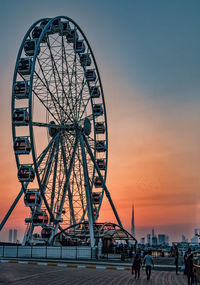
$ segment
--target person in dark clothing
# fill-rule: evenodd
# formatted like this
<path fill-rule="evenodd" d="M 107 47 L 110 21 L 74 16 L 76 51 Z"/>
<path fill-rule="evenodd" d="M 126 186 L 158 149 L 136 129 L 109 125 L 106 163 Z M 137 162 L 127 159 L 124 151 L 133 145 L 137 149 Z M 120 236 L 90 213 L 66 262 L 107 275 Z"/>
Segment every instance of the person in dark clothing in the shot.
<path fill-rule="evenodd" d="M 192 254 L 188 255 L 188 256 L 186 260 L 186 266 L 185 270 L 187 277 L 188 281 L 188 285 L 192 285 L 193 283 L 194 277 L 193 258 L 193 254 Z"/>
<path fill-rule="evenodd" d="M 184 259 L 184 264 L 185 266 L 184 271 L 185 276 L 186 274 L 186 262 L 187 258 L 191 253 L 191 248 L 187 248 L 189 249 L 185 252 Z"/>
<path fill-rule="evenodd" d="M 139 280 L 140 276 L 140 271 L 142 263 L 141 260 L 140 255 L 137 253 L 133 261 L 132 268 L 132 275 L 134 270 L 135 272 L 135 279 L 138 278 Z"/>
<path fill-rule="evenodd" d="M 176 273 L 178 276 L 178 272 L 179 258 L 179 253 L 178 248 L 179 247 L 175 246 L 174 251 L 175 263 L 176 269 Z"/>

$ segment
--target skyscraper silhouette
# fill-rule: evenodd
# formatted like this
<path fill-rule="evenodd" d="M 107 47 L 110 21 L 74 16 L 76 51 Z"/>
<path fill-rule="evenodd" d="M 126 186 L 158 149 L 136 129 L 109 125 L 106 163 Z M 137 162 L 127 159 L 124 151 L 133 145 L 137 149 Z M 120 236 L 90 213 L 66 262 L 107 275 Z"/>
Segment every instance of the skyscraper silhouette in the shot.
<path fill-rule="evenodd" d="M 16 243 L 17 241 L 17 230 L 15 228 L 14 231 L 13 242 Z"/>
<path fill-rule="evenodd" d="M 134 205 L 132 205 L 132 219 L 131 228 L 131 232 L 132 236 L 136 237 L 135 236 L 135 228 L 134 215 Z"/>
<path fill-rule="evenodd" d="M 9 242 L 12 243 L 12 229 L 9 229 Z"/>

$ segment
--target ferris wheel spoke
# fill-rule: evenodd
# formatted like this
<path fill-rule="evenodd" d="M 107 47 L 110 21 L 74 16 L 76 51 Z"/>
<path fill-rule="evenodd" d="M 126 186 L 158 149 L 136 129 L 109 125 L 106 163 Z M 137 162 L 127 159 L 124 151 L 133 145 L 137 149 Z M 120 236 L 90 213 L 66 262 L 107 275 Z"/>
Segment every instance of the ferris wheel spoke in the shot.
<path fill-rule="evenodd" d="M 60 60 L 60 58 L 59 58 L 56 60 L 54 59 L 53 54 L 51 49 L 50 40 L 49 42 L 49 38 L 48 36 L 47 45 L 50 53 L 51 63 L 51 68 L 53 72 L 52 75 L 53 73 L 53 75 L 55 86 L 57 97 L 58 102 L 60 98 L 59 97 L 59 90 L 58 92 L 59 81 L 58 83 L 56 77 L 57 67 L 56 69 L 57 64 Z M 56 52 L 58 55 L 61 52 L 62 48 L 61 48 L 57 51 Z M 63 78 L 63 72 L 62 74 L 62 80 Z M 62 56 L 61 57 L 62 59 Z M 62 81 L 63 83 L 63 80 Z"/>
<path fill-rule="evenodd" d="M 46 164 L 45 162 L 46 166 L 45 171 L 42 177 L 42 179 L 38 178 L 38 181 L 40 189 L 41 197 L 44 202 L 45 205 L 47 210 L 48 211 L 52 221 L 54 221 L 54 216 L 50 208 L 45 195 L 46 188 L 43 186 L 45 186 L 49 175 L 48 175 L 52 161 L 54 150 L 55 152 L 55 143 L 54 141 L 54 145 L 51 144 L 50 149 L 51 147 L 51 153 L 49 153 L 50 157 L 50 159 L 47 159 Z M 41 158 L 44 156 L 42 155 L 40 159 L 42 162 Z M 43 153 L 44 155 L 44 152 Z"/>
<path fill-rule="evenodd" d="M 44 81 L 45 81 L 46 87 L 50 94 L 55 100 L 53 101 L 54 105 L 54 107 L 56 110 L 58 116 L 61 122 L 61 118 L 62 112 L 61 113 L 60 109 L 66 113 L 63 106 L 61 106 L 59 100 L 59 96 L 58 85 L 56 80 L 56 76 L 54 68 L 55 64 L 56 64 L 55 61 L 52 60 L 52 52 L 51 55 L 51 69 L 49 70 L 52 70 L 51 76 L 49 80 L 49 82 L 52 76 L 54 77 L 55 89 L 57 97 L 57 99 L 54 95 L 54 92 L 52 91 L 50 91 L 50 87 L 48 82 L 47 79 L 47 74 L 46 77 L 41 63 L 38 57 L 38 60 L 37 58 L 39 65 L 40 69 L 42 73 L 44 80 L 42 82 L 44 85 Z M 58 107 L 60 112 L 58 112 L 57 107 Z M 40 79 L 41 80 L 42 80 L 41 76 Z M 68 118 L 70 119 L 69 115 Z M 56 106 L 57 103 L 58 106 Z M 56 104 L 55 103 L 56 101 Z"/>
<path fill-rule="evenodd" d="M 62 82 L 64 82 L 64 62 L 63 58 L 64 54 L 64 43 L 63 34 L 62 36 L 62 40 L 61 38 L 62 46 L 62 52 L 61 56 L 62 60 L 62 74 L 61 72 L 62 76 Z M 62 97 L 62 105 L 64 108 L 64 97 Z M 62 118 L 62 121 L 64 121 L 64 118 Z"/>
<path fill-rule="evenodd" d="M 39 74 L 41 73 L 43 79 L 49 83 L 49 88 L 51 85 L 51 91 L 52 93 L 56 93 L 56 87 L 52 85 L 52 81 L 54 82 L 52 70 L 51 64 L 52 66 L 51 58 L 49 58 L 49 54 L 47 58 L 41 58 L 41 57 L 36 60 L 40 61 L 38 62 L 39 68 L 40 68 L 38 72 Z M 38 87 L 36 83 L 40 84 L 40 82 L 38 79 L 35 83 L 35 86 Z"/>
<path fill-rule="evenodd" d="M 47 146 L 37 158 L 36 157 L 37 167 L 38 167 L 40 166 L 42 162 L 49 150 L 55 140 L 56 140 L 57 136 L 57 135 L 51 139 Z"/>
<path fill-rule="evenodd" d="M 47 189 L 48 189 L 47 183 L 48 185 L 48 179 L 50 175 L 51 167 L 56 145 L 54 141 L 54 145 L 52 146 L 51 147 L 51 152 L 49 154 L 49 158 L 47 159 L 45 164 L 46 164 L 44 169 L 45 169 L 44 173 L 42 177 L 42 179 L 39 179 L 40 183 L 39 181 L 40 186 L 41 196 L 43 200 L 47 210 L 48 211 L 52 221 L 54 221 L 54 216 L 49 206 L 47 199 L 47 194 L 45 194 L 46 190 Z"/>
<path fill-rule="evenodd" d="M 72 136 L 70 133 L 66 132 L 64 132 L 64 136 L 65 140 L 64 141 L 67 146 L 68 148 L 69 146 L 68 152 L 69 150 L 68 155 L 69 153 L 68 158 L 68 159 L 70 158 L 72 150 L 73 150 L 74 146 L 75 139 L 74 134 Z"/>
<path fill-rule="evenodd" d="M 74 76 L 75 81 L 74 86 L 75 84 L 75 100 L 74 105 L 75 111 L 74 111 L 76 119 L 78 119 L 77 115 L 78 111 L 78 99 L 77 101 L 78 95 L 78 89 L 77 91 L 78 86 L 78 82 L 77 67 L 77 54 L 75 51 L 74 56 L 73 64 L 72 66 L 71 81 L 72 82 Z M 84 75 L 83 78 L 84 80 Z"/>
<path fill-rule="evenodd" d="M 74 75 L 76 76 L 76 72 L 74 71 L 76 64 L 76 54 L 75 54 L 73 59 L 73 63 L 71 67 L 71 77 L 70 74 L 68 64 L 68 62 L 66 56 L 66 52 L 65 55 L 65 61 L 67 66 L 68 82 L 68 83 L 70 87 L 68 93 L 69 94 L 71 94 L 71 104 L 72 106 L 70 111 L 70 115 L 74 116 L 73 117 L 74 120 L 75 118 L 75 113 L 74 108 L 76 107 L 74 103 L 72 92 L 73 79 Z M 75 79 L 75 96 L 76 94 L 76 90 L 77 86 L 76 85 L 76 77 Z M 67 99 L 67 96 L 66 97 Z"/>
<path fill-rule="evenodd" d="M 88 135 L 87 137 L 88 141 L 89 144 L 91 148 L 95 151 L 95 142 L 94 138 Z"/>
<path fill-rule="evenodd" d="M 54 65 L 52 59 L 52 54 L 50 51 L 51 59 L 51 64 L 52 72 L 54 80 L 55 87 L 58 103 L 59 101 L 59 96 L 58 87 L 57 83 L 56 78 L 54 67 Z M 49 41 L 48 42 L 49 44 Z M 49 48 L 49 45 L 48 46 Z"/>
<path fill-rule="evenodd" d="M 86 205 L 81 218 L 80 220 L 80 224 L 85 218 L 85 216 L 87 212 L 87 205 Z"/>
<path fill-rule="evenodd" d="M 80 174 L 78 175 L 81 176 L 81 172 L 79 172 L 80 167 L 76 172 L 77 162 L 78 162 L 78 165 L 80 165 L 80 157 L 78 155 L 78 151 L 77 152 L 76 159 L 74 164 L 73 167 L 73 181 L 74 179 L 76 184 L 75 189 L 77 189 L 77 193 L 78 191 L 80 202 L 81 200 L 82 209 L 84 209 L 84 205 L 82 192 L 80 188 L 81 183 L 78 180 L 77 175 L 76 173 Z M 69 151 L 69 147 L 67 146 L 68 147 L 68 151 Z M 72 195 L 73 197 L 73 192 Z M 78 149 L 79 149 L 78 147 L 77 151 Z"/>
<path fill-rule="evenodd" d="M 55 203 L 53 213 L 54 211 L 54 213 L 58 211 L 58 205 L 60 201 L 60 196 L 61 190 L 63 186 L 64 182 L 64 173 L 62 161 L 61 154 L 59 151 L 59 164 L 58 162 L 59 166 L 58 178 L 58 182 L 56 183 L 58 183 L 57 198 Z"/>
<path fill-rule="evenodd" d="M 49 159 L 47 159 L 45 167 L 45 171 L 41 180 L 41 184 L 43 191 L 44 194 L 45 192 L 48 184 L 48 180 L 51 174 L 51 169 L 54 156 L 56 145 L 55 141 L 54 144 L 50 153 Z"/>
<path fill-rule="evenodd" d="M 79 164 L 78 163 L 79 169 L 80 178 L 81 190 L 81 194 L 83 206 L 83 210 L 85 206 L 83 200 L 84 195 L 83 194 L 83 182 L 84 180 L 82 176 L 83 176 L 82 169 L 81 170 L 82 163 L 80 157 L 81 157 L 80 148 L 78 148 L 78 152 Z"/>
<path fill-rule="evenodd" d="M 84 197 L 82 185 L 83 185 L 82 172 L 82 168 L 81 170 L 82 164 L 80 152 L 79 145 L 77 149 L 76 160 L 76 168 L 75 170 L 75 165 L 74 168 L 74 174 L 77 186 L 77 189 L 79 196 L 82 206 L 83 212 L 85 208 L 84 201 Z M 76 173 L 76 171 L 79 175 L 79 182 L 76 174 Z M 76 170 L 77 169 L 77 172 Z"/>
<path fill-rule="evenodd" d="M 66 96 L 67 100 L 67 104 L 69 107 L 71 113 L 70 103 L 69 105 L 68 99 L 66 95 L 65 89 L 63 85 L 63 83 L 60 77 L 60 74 L 57 67 L 54 57 L 52 53 L 51 47 L 49 41 L 47 41 L 47 45 L 49 49 L 50 54 L 52 62 L 52 67 L 54 71 L 54 68 L 56 72 L 61 86 L 62 87 L 62 91 L 65 96 Z M 70 121 L 72 121 L 72 120 L 68 114 L 68 112 L 65 112 L 65 113 Z"/>
<path fill-rule="evenodd" d="M 75 109 L 74 113 L 76 120 L 77 118 L 77 101 L 76 101 L 78 93 L 77 95 L 77 83 L 78 85 L 77 81 L 78 83 L 77 76 L 77 63 L 76 65 L 77 58 L 77 54 L 75 51 L 74 56 L 74 62 L 75 62 L 74 66 L 75 72 L 74 70 L 75 78 L 75 99 L 76 97 L 74 105 Z M 75 44 L 76 46 L 76 43 Z"/>
<path fill-rule="evenodd" d="M 76 203 L 76 199 L 74 198 L 76 198 L 75 187 L 75 179 L 73 170 L 72 168 L 71 180 L 70 178 L 69 189 L 69 193 L 67 194 L 71 194 L 71 199 L 70 198 L 69 201 L 71 200 L 72 203 L 72 209 L 71 209 L 70 210 L 70 224 L 72 224 L 76 223 L 76 221 L 77 215 L 75 216 L 75 208 L 77 207 Z M 74 164 L 73 167 L 74 169 Z M 71 207 L 70 205 L 70 209 Z M 74 163 L 75 165 L 75 162 Z M 76 213 L 77 214 L 77 211 Z"/>
<path fill-rule="evenodd" d="M 91 115 L 87 115 L 87 119 L 91 121 L 92 121 L 94 117 L 93 118 L 93 114 L 89 114 Z M 85 119 L 86 118 L 83 118 L 79 120 L 78 123 L 83 124 Z"/>
<path fill-rule="evenodd" d="M 86 84 L 86 80 L 85 77 L 83 77 L 82 82 L 81 91 L 80 89 L 79 95 L 77 99 L 77 103 L 76 101 L 77 104 L 79 100 L 79 107 L 77 113 L 77 120 L 80 120 L 80 117 L 81 105 L 83 101 L 83 90 Z"/>
<path fill-rule="evenodd" d="M 94 138 L 89 135 L 87 137 L 89 142 L 92 143 L 90 142 L 94 143 L 95 142 Z"/>
<path fill-rule="evenodd" d="M 82 208 L 84 211 L 84 207 L 83 196 L 81 194 L 80 183 L 77 177 L 77 175 L 75 169 L 73 170 L 73 174 L 75 178 L 77 192 L 79 199 L 78 198 L 79 203 L 81 203 Z"/>
<path fill-rule="evenodd" d="M 84 204 L 84 200 L 83 200 L 84 198 L 82 186 L 83 182 L 82 176 L 81 165 L 82 165 L 80 153 L 80 149 L 78 148 L 77 154 L 78 160 L 78 164 L 77 162 L 78 166 L 77 166 L 78 168 L 77 173 L 79 173 L 80 185 L 79 189 L 78 187 L 79 191 L 79 195 L 81 199 L 82 208 L 84 211 L 85 206 Z"/>
<path fill-rule="evenodd" d="M 91 188 L 89 180 L 88 172 L 87 161 L 86 156 L 84 143 L 83 136 L 81 133 L 80 137 L 80 141 L 82 157 L 83 165 L 84 178 L 85 186 L 86 197 L 88 210 L 89 229 L 90 230 L 91 244 L 92 248 L 94 245 L 94 232 L 93 228 L 94 218 L 92 207 L 91 196 Z"/>
<path fill-rule="evenodd" d="M 72 89 L 71 82 L 69 74 L 69 64 L 67 59 L 66 52 L 64 44 L 64 40 L 62 43 L 63 49 L 63 53 L 66 66 L 66 71 L 68 82 L 69 87 L 68 94 L 64 93 L 66 94 L 64 94 L 67 102 L 69 101 L 67 96 L 69 96 L 70 94 L 71 104 L 73 104 Z M 73 116 L 72 111 L 73 109 L 71 110 L 69 115 L 71 115 L 72 114 Z"/>
<path fill-rule="evenodd" d="M 48 79 L 50 83 L 51 81 L 51 79 L 53 75 L 52 73 L 51 64 L 51 58 L 49 57 L 49 53 L 47 53 L 43 52 L 41 56 L 41 53 L 40 56 L 36 59 L 40 61 L 38 63 L 40 68 L 41 65 L 42 67 L 41 73 L 43 70 L 42 76 L 43 74 L 43 77 Z M 47 47 L 46 50 L 48 49 Z"/>
<path fill-rule="evenodd" d="M 37 72 L 36 70 L 35 73 L 35 74 L 41 82 L 45 88 L 46 88 L 50 95 L 56 112 L 59 120 L 61 120 L 60 114 L 57 109 L 56 102 L 59 107 L 60 107 L 62 106 L 59 106 L 59 102 L 58 101 L 50 90 L 48 84 L 48 82 L 45 83 Z M 48 107 L 44 104 L 44 100 L 40 99 L 40 98 L 36 92 L 34 92 L 37 97 L 39 97 L 39 98 L 41 102 L 42 100 L 43 104 L 50 113 L 52 116 L 52 112 L 50 112 Z M 54 118 L 56 117 L 54 116 L 53 116 Z M 57 122 L 57 119 L 56 120 Z"/>
<path fill-rule="evenodd" d="M 34 90 L 32 90 L 33 92 L 36 96 L 46 109 L 49 113 L 50 115 L 51 113 L 51 115 L 55 120 L 58 124 L 59 122 L 58 120 L 55 116 L 50 110 L 44 103 L 44 102 L 38 95 Z"/>
<path fill-rule="evenodd" d="M 82 119 L 87 107 L 90 100 L 90 99 L 89 97 L 87 101 L 83 107 L 83 109 L 79 118 L 80 121 Z M 89 115 L 90 116 L 93 114 Z"/>
<path fill-rule="evenodd" d="M 55 188 L 56 184 L 57 172 L 58 163 L 59 147 L 59 136 L 58 139 L 56 141 L 56 148 L 55 161 L 54 165 L 53 178 L 53 182 L 51 196 L 51 203 L 50 208 L 53 213 L 53 209 L 55 194 Z"/>
<path fill-rule="evenodd" d="M 68 192 L 68 196 L 70 208 L 70 214 L 72 218 L 73 222 L 74 225 L 75 223 L 74 209 L 73 207 L 71 189 L 70 191 L 69 182 L 74 162 L 76 151 L 78 144 L 79 139 L 79 135 L 78 135 L 75 143 L 73 152 L 69 166 L 69 169 L 67 169 L 66 154 L 63 147 L 62 138 L 61 139 L 61 149 L 62 157 L 64 165 L 64 169 L 66 177 L 66 178 L 64 186 L 63 193 L 59 209 L 59 215 L 61 215 L 64 203 L 66 196 L 67 190 Z"/>
<path fill-rule="evenodd" d="M 71 131 L 73 130 L 74 126 L 73 124 L 68 125 L 64 125 L 58 124 L 59 125 L 49 123 L 33 122 L 32 121 L 32 125 L 36 127 L 36 126 L 39 127 L 44 127 L 49 129 L 50 128 L 58 130 L 62 130 Z"/>

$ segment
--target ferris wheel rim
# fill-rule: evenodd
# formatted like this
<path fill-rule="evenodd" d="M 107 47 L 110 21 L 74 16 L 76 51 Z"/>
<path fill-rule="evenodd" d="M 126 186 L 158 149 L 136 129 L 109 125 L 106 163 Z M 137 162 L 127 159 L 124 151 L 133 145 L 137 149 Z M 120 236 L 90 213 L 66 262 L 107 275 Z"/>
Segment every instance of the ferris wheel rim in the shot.
<path fill-rule="evenodd" d="M 17 73 L 18 63 L 22 53 L 24 46 L 26 40 L 33 28 L 40 22 L 47 19 L 48 18 L 43 18 L 39 20 L 38 20 L 31 25 L 31 26 L 26 33 L 23 39 L 18 52 L 16 61 L 15 66 L 13 78 L 12 91 L 11 109 L 11 119 L 13 115 L 14 109 L 15 103 L 14 86 L 16 81 Z M 12 119 L 12 132 L 13 144 L 16 137 L 15 126 Z M 15 152 L 15 156 L 17 167 L 18 169 L 19 167 L 19 161 L 18 156 Z"/>

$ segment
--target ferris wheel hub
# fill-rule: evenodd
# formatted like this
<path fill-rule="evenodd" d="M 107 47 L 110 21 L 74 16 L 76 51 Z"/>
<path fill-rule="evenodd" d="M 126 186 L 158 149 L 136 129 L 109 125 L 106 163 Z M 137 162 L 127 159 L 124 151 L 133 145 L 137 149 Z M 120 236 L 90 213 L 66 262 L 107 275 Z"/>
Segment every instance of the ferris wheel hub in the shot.
<path fill-rule="evenodd" d="M 84 123 L 84 131 L 87 136 L 90 135 L 91 131 L 91 123 L 89 119 L 87 118 L 85 118 Z"/>
<path fill-rule="evenodd" d="M 51 126 L 49 128 L 48 126 L 48 131 L 50 136 L 53 137 L 57 134 L 57 129 L 55 127 Z M 54 121 L 51 121 L 50 124 L 52 125 L 56 125 Z"/>

